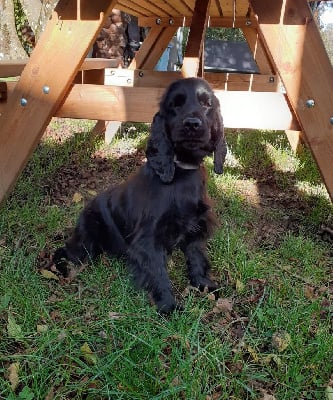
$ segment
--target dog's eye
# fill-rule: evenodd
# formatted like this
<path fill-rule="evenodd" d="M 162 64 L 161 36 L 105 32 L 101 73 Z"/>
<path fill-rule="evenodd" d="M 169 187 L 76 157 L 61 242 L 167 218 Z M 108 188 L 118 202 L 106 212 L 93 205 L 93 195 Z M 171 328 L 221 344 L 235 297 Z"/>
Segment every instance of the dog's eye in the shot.
<path fill-rule="evenodd" d="M 199 102 L 201 106 L 207 108 L 211 108 L 212 106 L 212 102 L 211 98 L 206 95 L 201 95 L 199 98 Z"/>
<path fill-rule="evenodd" d="M 174 98 L 171 102 L 171 107 L 176 107 L 174 108 L 180 107 L 184 105 L 186 100 L 185 96 L 183 94 L 179 94 L 174 97 Z"/>

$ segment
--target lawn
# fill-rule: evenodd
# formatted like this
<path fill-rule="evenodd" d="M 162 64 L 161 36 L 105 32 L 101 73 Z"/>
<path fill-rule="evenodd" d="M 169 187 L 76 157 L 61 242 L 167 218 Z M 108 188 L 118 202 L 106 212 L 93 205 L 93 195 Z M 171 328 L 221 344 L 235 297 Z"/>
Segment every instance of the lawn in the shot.
<path fill-rule="evenodd" d="M 144 161 L 144 150 L 148 132 L 148 126 L 126 124 L 111 145 L 106 145 L 102 138 L 90 134 L 95 122 L 54 119 L 12 193 L 0 210 L 0 399 L 125 399 L 241 400 L 245 399 L 288 400 L 333 398 L 333 337 L 332 333 L 333 259 L 333 208 L 308 149 L 296 156 L 291 150 L 283 132 L 230 130 L 226 133 L 229 151 L 225 173 L 221 176 L 214 175 L 211 158 L 206 160 L 209 177 L 209 191 L 219 223 L 209 247 L 213 276 L 221 288 L 219 295 L 203 294 L 188 286 L 182 255 L 176 252 L 170 260 L 169 267 L 176 294 L 186 309 L 167 318 L 158 315 L 148 296 L 134 288 L 123 263 L 105 256 L 72 272 L 66 279 L 52 269 L 51 254 L 66 238 L 85 202 L 109 185 L 122 181 Z"/>

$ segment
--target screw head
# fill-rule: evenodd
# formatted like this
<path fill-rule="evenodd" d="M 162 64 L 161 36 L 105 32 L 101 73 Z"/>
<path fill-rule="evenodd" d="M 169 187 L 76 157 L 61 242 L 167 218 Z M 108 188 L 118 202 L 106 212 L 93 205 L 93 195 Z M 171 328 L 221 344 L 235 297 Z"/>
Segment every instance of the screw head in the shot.
<path fill-rule="evenodd" d="M 50 87 L 45 85 L 42 90 L 44 94 L 49 94 L 50 90 Z"/>
<path fill-rule="evenodd" d="M 21 98 L 20 103 L 22 107 L 25 107 L 26 106 L 28 102 L 26 98 Z"/>
<path fill-rule="evenodd" d="M 269 83 L 274 83 L 275 79 L 272 75 L 270 78 L 269 76 Z"/>
<path fill-rule="evenodd" d="M 251 26 L 252 24 L 251 20 L 246 20 L 245 25 L 247 26 Z"/>
<path fill-rule="evenodd" d="M 156 20 L 156 24 L 158 25 L 162 24 L 160 23 L 162 22 L 160 18 L 157 18 Z"/>
<path fill-rule="evenodd" d="M 333 125 L 333 117 L 331 117 L 330 120 L 330 124 Z"/>
<path fill-rule="evenodd" d="M 139 74 L 140 77 L 143 77 L 144 75 L 143 71 L 140 71 Z"/>
<path fill-rule="evenodd" d="M 173 25 L 174 24 L 174 20 L 170 18 L 169 21 L 169 25 Z"/>
<path fill-rule="evenodd" d="M 315 101 L 312 99 L 308 99 L 306 102 L 306 107 L 309 108 L 313 108 L 315 105 Z"/>

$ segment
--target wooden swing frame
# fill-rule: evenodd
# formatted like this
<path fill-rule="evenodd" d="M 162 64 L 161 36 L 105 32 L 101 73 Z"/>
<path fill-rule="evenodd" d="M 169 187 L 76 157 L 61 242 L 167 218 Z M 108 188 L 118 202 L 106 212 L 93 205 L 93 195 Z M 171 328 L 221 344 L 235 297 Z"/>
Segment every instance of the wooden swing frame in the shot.
<path fill-rule="evenodd" d="M 0 202 L 6 197 L 35 148 L 53 116 L 92 119 L 107 121 L 126 121 L 151 122 L 164 89 L 175 79 L 193 76 L 202 76 L 211 84 L 220 100 L 226 127 L 274 129 L 285 130 L 290 140 L 301 131 L 315 159 L 330 197 L 333 201 L 333 69 L 306 0 L 277 0 L 270 2 L 266 0 L 131 0 L 127 1 L 119 0 L 60 0 L 54 13 L 31 56 L 27 62 L 10 63 L 0 62 L 0 77 L 20 75 L 18 82 L 0 82 Z M 151 27 L 149 33 L 128 69 L 112 68 L 111 60 L 85 59 L 105 20 L 114 7 L 139 17 L 139 25 Z M 242 29 L 261 74 L 204 73 L 202 59 L 205 31 L 208 26 L 215 27 L 238 27 Z M 154 71 L 154 67 L 177 30 L 180 26 L 190 26 L 190 31 L 181 72 L 164 72 Z"/>

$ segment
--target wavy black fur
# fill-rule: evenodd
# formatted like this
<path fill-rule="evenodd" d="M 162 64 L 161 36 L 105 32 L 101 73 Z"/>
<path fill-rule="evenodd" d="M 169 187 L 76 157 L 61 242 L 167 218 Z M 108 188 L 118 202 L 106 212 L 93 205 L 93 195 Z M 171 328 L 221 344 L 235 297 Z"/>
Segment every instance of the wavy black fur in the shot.
<path fill-rule="evenodd" d="M 138 287 L 145 289 L 151 293 L 159 312 L 168 313 L 179 307 L 176 302 L 167 271 L 167 257 L 176 247 L 183 251 L 186 259 L 190 283 L 202 291 L 206 286 L 210 290 L 215 290 L 217 285 L 208 278 L 210 267 L 205 248 L 214 226 L 214 217 L 210 207 L 206 189 L 206 173 L 202 161 L 205 156 L 214 153 L 214 168 L 216 173 L 222 173 L 226 149 L 219 103 L 207 82 L 198 78 L 189 78 L 176 81 L 170 85 L 160 103 L 160 108 L 153 121 L 146 151 L 147 161 L 138 171 L 125 182 L 102 193 L 92 200 L 82 212 L 72 236 L 63 247 L 57 250 L 54 255 L 54 261 L 61 272 L 66 273 L 66 260 L 79 264 L 104 252 L 112 256 L 125 257 L 129 269 Z"/>

